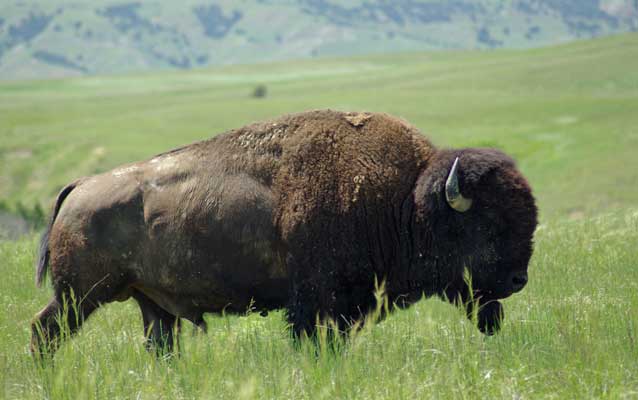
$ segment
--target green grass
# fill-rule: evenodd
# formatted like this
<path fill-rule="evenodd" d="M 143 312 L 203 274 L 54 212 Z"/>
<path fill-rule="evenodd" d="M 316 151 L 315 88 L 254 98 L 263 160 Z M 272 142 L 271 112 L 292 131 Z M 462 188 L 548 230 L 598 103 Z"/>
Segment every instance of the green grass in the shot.
<path fill-rule="evenodd" d="M 441 146 L 494 145 L 515 156 L 537 195 L 542 217 L 530 270 L 530 283 L 523 292 L 503 301 L 507 320 L 500 335 L 485 338 L 456 309 L 437 300 L 427 300 L 357 334 L 338 356 L 324 351 L 316 357 L 310 345 L 295 351 L 280 312 L 263 317 L 208 316 L 209 333 L 195 337 L 185 329 L 182 357 L 169 362 L 159 361 L 144 351 L 140 313 L 133 302 L 109 304 L 91 317 L 78 336 L 63 345 L 52 364 L 41 367 L 33 363 L 28 352 L 30 318 L 46 304 L 51 290 L 36 290 L 33 281 L 34 237 L 0 244 L 0 395 L 9 398 L 439 398 L 629 398 L 638 394 L 638 156 L 638 35 L 628 35 L 532 51 L 422 53 L 235 67 L 188 72 L 0 84 L 0 199 L 10 204 L 49 204 L 58 189 L 72 179 L 141 158 L 259 119 L 312 108 L 385 111 L 412 121 Z M 266 99 L 253 99 L 250 94 L 259 83 L 269 87 Z"/>
<path fill-rule="evenodd" d="M 338 355 L 324 350 L 317 358 L 308 342 L 300 351 L 293 348 L 281 313 L 271 313 L 266 319 L 257 315 L 208 317 L 209 333 L 194 337 L 189 326 L 182 336 L 182 356 L 169 362 L 159 361 L 144 350 L 141 316 L 134 302 L 108 304 L 88 320 L 79 335 L 62 346 L 53 363 L 39 368 L 28 354 L 29 319 L 47 301 L 48 292 L 34 289 L 32 267 L 35 244 L 33 240 L 0 244 L 0 257 L 3 261 L 3 278 L 0 282 L 1 301 L 4 312 L 0 314 L 0 384 L 6 398 L 167 398 L 220 398 L 237 399 L 294 398 L 298 399 L 369 398 L 621 398 L 638 396 L 638 254 L 634 248 L 638 240 L 638 211 L 608 214 L 583 221 L 566 221 L 544 224 L 537 233 L 537 250 L 530 267 L 530 284 L 523 292 L 504 301 L 506 321 L 500 334 L 485 338 L 456 308 L 434 299 L 422 301 L 408 311 L 398 311 L 378 325 L 371 326 L 352 339 Z"/>

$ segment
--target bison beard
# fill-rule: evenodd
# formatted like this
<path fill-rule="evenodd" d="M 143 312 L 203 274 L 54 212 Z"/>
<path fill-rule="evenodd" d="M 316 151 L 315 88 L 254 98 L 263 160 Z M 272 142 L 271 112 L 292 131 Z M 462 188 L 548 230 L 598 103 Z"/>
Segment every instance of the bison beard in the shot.
<path fill-rule="evenodd" d="M 521 290 L 527 281 L 527 266 L 532 253 L 532 238 L 536 223 L 536 209 L 529 185 L 506 154 L 490 149 L 437 150 L 417 129 L 403 121 L 385 114 L 339 112 L 327 110 L 290 115 L 248 126 L 96 176 L 82 178 L 61 191 L 41 244 L 37 267 L 38 285 L 50 268 L 55 295 L 33 322 L 32 351 L 56 348 L 62 315 L 73 333 L 100 304 L 132 297 L 139 303 L 150 345 L 171 350 L 179 321 L 184 317 L 205 330 L 204 312 L 244 312 L 250 307 L 265 311 L 285 307 L 294 335 L 314 335 L 316 320 L 332 319 L 342 331 L 376 307 L 375 282 L 384 281 L 388 300 L 402 308 L 425 296 L 438 295 L 464 307 L 469 316 L 476 314 L 480 330 L 491 335 L 500 327 L 503 311 L 499 300 Z"/>

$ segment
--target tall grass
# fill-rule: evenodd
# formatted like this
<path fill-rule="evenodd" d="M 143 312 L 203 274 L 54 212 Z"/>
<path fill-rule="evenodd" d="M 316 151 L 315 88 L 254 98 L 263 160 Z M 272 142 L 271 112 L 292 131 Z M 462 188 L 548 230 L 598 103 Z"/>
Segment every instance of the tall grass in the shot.
<path fill-rule="evenodd" d="M 580 221 L 562 220 L 542 225 L 537 232 L 536 249 L 530 268 L 530 283 L 523 292 L 503 301 L 506 316 L 502 332 L 492 337 L 482 336 L 458 309 L 435 299 L 423 300 L 409 310 L 398 311 L 379 324 L 368 325 L 333 352 L 328 345 L 317 348 L 307 340 L 298 349 L 290 339 L 281 311 L 264 318 L 253 313 L 247 316 L 208 316 L 209 333 L 196 335 L 189 325 L 182 334 L 180 357 L 166 361 L 146 352 L 140 313 L 134 302 L 108 304 L 91 317 L 77 336 L 62 345 L 52 362 L 35 364 L 28 351 L 30 317 L 46 303 L 50 291 L 34 289 L 32 268 L 35 240 L 0 243 L 0 258 L 3 262 L 3 278 L 0 283 L 0 333 L 0 382 L 5 398 L 172 398 L 226 398 L 230 399 L 303 398 L 311 399 L 334 398 L 620 398 L 638 396 L 638 250 L 638 211 L 614 213 Z"/>

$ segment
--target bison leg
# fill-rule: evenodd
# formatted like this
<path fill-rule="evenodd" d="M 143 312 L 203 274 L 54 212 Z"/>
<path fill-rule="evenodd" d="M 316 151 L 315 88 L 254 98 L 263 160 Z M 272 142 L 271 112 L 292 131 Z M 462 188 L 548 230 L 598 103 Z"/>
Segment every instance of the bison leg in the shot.
<path fill-rule="evenodd" d="M 333 292 L 321 297 L 308 296 L 308 292 L 298 291 L 292 295 L 292 301 L 287 310 L 287 317 L 290 325 L 295 346 L 299 346 L 302 338 L 307 337 L 314 344 L 316 355 L 324 351 L 339 353 L 343 346 L 348 333 L 352 332 L 352 328 L 358 328 L 363 314 L 358 310 L 354 312 L 348 308 L 343 300 L 347 299 L 348 293 L 341 293 Z"/>
<path fill-rule="evenodd" d="M 292 330 L 294 339 L 297 340 L 305 335 L 313 340 L 317 339 L 317 328 L 320 326 L 327 329 L 327 335 L 330 340 L 336 336 L 345 333 L 355 319 L 350 315 L 350 311 L 337 300 L 343 297 L 336 292 L 328 289 L 307 285 L 299 285 L 297 290 L 293 290 L 287 312 L 287 318 Z"/>
<path fill-rule="evenodd" d="M 132 295 L 138 303 L 141 309 L 145 334 L 147 338 L 146 347 L 148 351 L 155 351 L 158 356 L 173 353 L 174 344 L 179 347 L 178 338 L 180 327 L 180 319 L 166 311 L 141 292 L 135 291 Z"/>
<path fill-rule="evenodd" d="M 302 268 L 296 263 L 297 258 L 289 255 L 287 259 L 288 267 L 291 272 L 291 282 L 290 301 L 287 307 L 287 319 L 292 329 L 293 337 L 297 340 L 305 335 L 314 340 L 317 339 L 317 332 L 318 324 L 327 331 L 327 336 L 330 341 L 339 336 L 343 336 L 364 317 L 366 313 L 374 309 L 375 300 L 373 284 L 354 286 L 346 284 L 333 274 L 328 279 L 318 271 L 338 270 L 337 262 L 323 259 L 321 267 L 310 267 Z"/>
<path fill-rule="evenodd" d="M 325 319 L 334 300 L 333 296 L 324 296 L 326 288 L 320 286 L 320 281 L 311 277 L 306 276 L 307 272 L 310 268 L 305 269 L 300 268 L 292 255 L 288 255 L 288 266 L 291 271 L 291 286 L 290 299 L 287 308 L 286 316 L 292 330 L 293 337 L 296 341 L 305 335 L 310 338 L 316 338 L 317 322 Z"/>
<path fill-rule="evenodd" d="M 203 315 L 200 315 L 199 317 L 192 321 L 196 328 L 197 329 L 193 332 L 196 333 L 203 333 L 203 334 L 207 333 L 208 328 L 207 325 L 206 321 L 204 320 Z"/>
<path fill-rule="evenodd" d="M 52 355 L 59 346 L 61 340 L 75 333 L 80 327 L 86 318 L 97 308 L 89 302 L 85 302 L 72 296 L 55 296 L 44 309 L 41 310 L 35 317 L 32 323 L 32 335 L 30 348 L 33 355 L 39 358 L 46 354 Z"/>
<path fill-rule="evenodd" d="M 293 294 L 292 298 L 287 310 L 286 316 L 292 330 L 293 338 L 296 340 L 306 335 L 309 337 L 314 337 L 316 333 L 316 323 L 319 316 L 319 310 L 308 303 L 306 298 L 297 294 Z"/>

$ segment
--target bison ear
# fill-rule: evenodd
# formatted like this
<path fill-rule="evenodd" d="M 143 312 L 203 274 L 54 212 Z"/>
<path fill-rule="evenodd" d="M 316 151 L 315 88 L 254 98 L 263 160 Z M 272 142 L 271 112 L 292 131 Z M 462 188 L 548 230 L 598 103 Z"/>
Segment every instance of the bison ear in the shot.
<path fill-rule="evenodd" d="M 452 166 L 445 185 L 445 194 L 447 202 L 451 208 L 462 213 L 468 211 L 472 205 L 472 199 L 463 197 L 460 191 L 458 178 L 459 162 L 459 157 L 456 158 Z"/>

